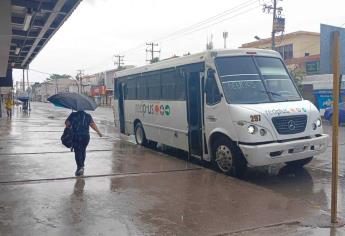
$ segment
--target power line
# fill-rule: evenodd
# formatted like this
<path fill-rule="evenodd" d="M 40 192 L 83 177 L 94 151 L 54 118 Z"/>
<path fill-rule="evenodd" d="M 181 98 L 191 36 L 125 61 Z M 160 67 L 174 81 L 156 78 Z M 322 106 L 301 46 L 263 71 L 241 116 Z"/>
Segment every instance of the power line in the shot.
<path fill-rule="evenodd" d="M 193 30 L 195 30 L 192 28 L 197 28 L 201 26 L 209 23 L 230 14 L 242 9 L 253 4 L 254 3 L 258 1 L 256 0 L 250 0 L 246 2 L 245 2 L 234 7 L 211 17 L 196 23 L 192 25 L 176 31 L 163 37 L 159 38 L 153 41 L 161 41 L 172 36 L 179 34 L 183 34 L 188 31 Z"/>
<path fill-rule="evenodd" d="M 174 39 L 197 32 L 204 29 L 208 28 L 212 26 L 223 22 L 231 19 L 244 14 L 248 12 L 256 9 L 260 7 L 261 6 L 255 6 L 255 7 L 248 9 L 247 10 L 234 15 L 218 21 L 209 25 L 204 26 L 204 27 L 193 30 L 194 31 L 187 32 L 184 34 L 183 35 L 172 38 L 169 39 L 169 40 Z M 166 41 L 167 41 L 167 40 L 163 40 Z"/>
<path fill-rule="evenodd" d="M 241 15 L 258 8 L 260 4 L 253 8 L 248 9 L 237 14 L 224 18 L 226 16 L 237 12 L 242 10 L 255 3 L 261 3 L 257 0 L 250 0 L 243 3 L 239 4 L 232 8 L 222 12 L 215 15 L 192 25 L 176 31 L 172 33 L 152 41 L 155 42 L 162 42 L 174 39 L 185 36 L 191 34 L 220 23 Z M 122 55 L 126 54 L 130 54 L 136 51 L 140 50 L 146 46 L 146 44 L 141 43 L 134 47 L 121 52 Z M 89 70 L 99 66 L 105 63 L 101 63 L 96 66 L 85 68 Z"/>
<path fill-rule="evenodd" d="M 259 1 L 256 0 L 252 0 L 245 2 L 234 7 L 228 10 L 211 17 L 201 21 L 197 23 L 179 30 L 167 35 L 157 39 L 151 41 L 158 42 L 168 41 L 167 40 L 167 39 L 176 38 L 178 37 L 175 35 L 179 35 L 183 36 L 188 34 L 193 33 L 206 28 L 230 19 L 234 17 L 228 17 L 222 20 L 216 21 L 218 22 L 210 24 L 213 21 L 214 21 L 231 13 L 236 13 L 234 12 L 239 11 L 253 4 L 254 3 Z M 146 46 L 145 44 L 140 44 L 135 47 L 121 52 L 121 54 L 125 54 L 132 51 L 140 49 Z M 239 14 L 234 15 L 238 17 Z M 209 25 L 205 27 L 206 26 L 203 26 L 209 24 L 211 25 Z M 195 29 L 195 28 L 199 28 L 200 29 Z M 243 12 L 244 13 L 248 11 Z"/>
<path fill-rule="evenodd" d="M 27 70 L 35 72 L 42 74 L 51 75 L 54 73 L 49 73 L 40 71 L 35 69 L 30 68 Z"/>

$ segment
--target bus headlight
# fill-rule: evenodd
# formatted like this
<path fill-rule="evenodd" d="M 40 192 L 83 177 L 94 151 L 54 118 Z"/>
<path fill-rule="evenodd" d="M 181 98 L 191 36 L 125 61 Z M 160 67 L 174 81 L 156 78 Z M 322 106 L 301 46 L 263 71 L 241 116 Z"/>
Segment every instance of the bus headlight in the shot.
<path fill-rule="evenodd" d="M 249 125 L 247 128 L 248 133 L 251 134 L 255 134 L 257 130 L 257 128 L 253 125 Z"/>
<path fill-rule="evenodd" d="M 322 123 L 321 119 L 319 117 L 316 122 L 317 127 L 321 127 Z"/>
<path fill-rule="evenodd" d="M 317 128 L 322 126 L 322 122 L 320 118 L 318 118 L 312 125 L 313 130 L 316 130 Z"/>

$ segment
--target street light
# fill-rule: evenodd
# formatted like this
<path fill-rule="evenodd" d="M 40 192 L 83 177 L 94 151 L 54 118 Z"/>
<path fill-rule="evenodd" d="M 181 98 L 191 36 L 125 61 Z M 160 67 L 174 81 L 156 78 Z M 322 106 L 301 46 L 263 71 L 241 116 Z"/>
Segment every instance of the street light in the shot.
<path fill-rule="evenodd" d="M 23 27 L 23 31 L 27 31 L 29 28 L 31 21 L 33 15 L 32 14 L 31 9 L 28 9 L 25 15 Z"/>
<path fill-rule="evenodd" d="M 260 37 L 256 35 L 256 36 L 253 37 L 257 40 L 261 40 L 261 38 Z"/>

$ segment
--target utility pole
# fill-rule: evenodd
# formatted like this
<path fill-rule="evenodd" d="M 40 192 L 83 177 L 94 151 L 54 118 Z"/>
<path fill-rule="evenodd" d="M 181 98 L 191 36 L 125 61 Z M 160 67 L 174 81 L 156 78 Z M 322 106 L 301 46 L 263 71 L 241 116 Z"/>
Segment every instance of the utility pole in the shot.
<path fill-rule="evenodd" d="M 268 12 L 266 13 L 270 14 L 272 10 L 273 12 L 272 31 L 271 36 L 271 40 L 272 44 L 271 46 L 272 50 L 275 50 L 275 35 L 277 32 L 284 31 L 285 21 L 285 19 L 280 17 L 283 10 L 283 8 L 281 7 L 277 7 L 277 2 L 278 0 L 273 0 L 273 5 L 269 5 L 265 4 L 263 6 L 263 12 Z M 277 21 L 281 19 L 284 21 Z M 278 15 L 277 17 L 277 13 L 278 11 Z M 281 1 L 283 0 L 280 0 Z M 281 24 L 283 25 L 280 25 Z"/>
<path fill-rule="evenodd" d="M 114 62 L 115 67 L 117 64 L 117 69 L 120 70 L 124 64 L 123 60 L 124 56 L 122 55 L 114 55 L 114 57 L 116 60 Z"/>
<path fill-rule="evenodd" d="M 146 49 L 146 53 L 148 53 L 148 51 L 151 55 L 151 59 L 149 60 L 145 60 L 147 61 L 151 63 L 151 64 L 157 61 L 155 61 L 154 53 L 159 52 L 159 53 L 162 51 L 158 50 L 155 50 L 154 47 L 158 46 L 158 43 L 154 43 L 152 42 L 150 43 L 146 43 L 147 47 L 148 45 L 149 47 L 150 48 Z M 159 59 L 159 57 L 156 58 Z"/>
<path fill-rule="evenodd" d="M 79 81 L 80 90 L 79 90 L 82 95 L 83 92 L 83 88 L 82 79 L 84 72 L 84 70 L 76 70 L 78 71 L 77 78 Z"/>
<path fill-rule="evenodd" d="M 339 153 L 338 149 L 339 129 L 339 100 L 340 90 L 339 85 L 341 80 L 340 69 L 340 31 L 333 31 L 332 34 L 333 56 L 333 100 L 333 122 L 332 127 L 333 125 L 332 134 L 332 172 L 331 207 L 331 223 L 338 223 L 337 214 L 337 209 L 338 201 L 337 197 L 338 191 L 338 162 L 339 156 L 338 158 Z"/>
<path fill-rule="evenodd" d="M 228 32 L 223 32 L 224 45 L 224 49 L 226 49 L 226 41 L 228 36 Z"/>
<path fill-rule="evenodd" d="M 213 34 L 211 34 L 211 37 L 210 42 L 208 39 L 207 37 L 206 50 L 212 50 L 213 48 Z"/>
<path fill-rule="evenodd" d="M 276 16 L 276 7 L 277 3 L 276 1 L 278 0 L 273 0 L 273 13 L 272 28 L 272 34 L 271 38 L 272 44 L 272 50 L 275 50 L 275 34 L 276 32 L 274 27 Z"/>

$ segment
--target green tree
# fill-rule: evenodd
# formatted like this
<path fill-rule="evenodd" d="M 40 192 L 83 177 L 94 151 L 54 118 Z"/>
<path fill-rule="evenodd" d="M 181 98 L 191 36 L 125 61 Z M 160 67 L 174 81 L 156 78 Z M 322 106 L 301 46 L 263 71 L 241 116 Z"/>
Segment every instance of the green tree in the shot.
<path fill-rule="evenodd" d="M 306 75 L 305 69 L 304 71 L 303 69 L 299 67 L 295 67 L 295 68 L 290 70 L 290 73 L 296 84 L 300 92 L 303 93 L 303 87 L 302 82 L 304 78 Z"/>
<path fill-rule="evenodd" d="M 55 93 L 58 93 L 59 91 L 59 83 L 58 81 L 62 79 L 71 79 L 73 78 L 69 75 L 65 74 L 60 75 L 58 74 L 52 74 L 46 79 L 45 83 L 46 82 L 50 84 L 55 84 Z"/>
<path fill-rule="evenodd" d="M 66 74 L 58 75 L 60 74 L 51 74 L 50 77 L 47 78 L 47 82 L 49 82 L 61 79 L 66 79 L 71 78 L 71 76 Z"/>
<path fill-rule="evenodd" d="M 159 57 L 156 57 L 151 60 L 151 64 L 156 63 L 160 61 Z"/>

